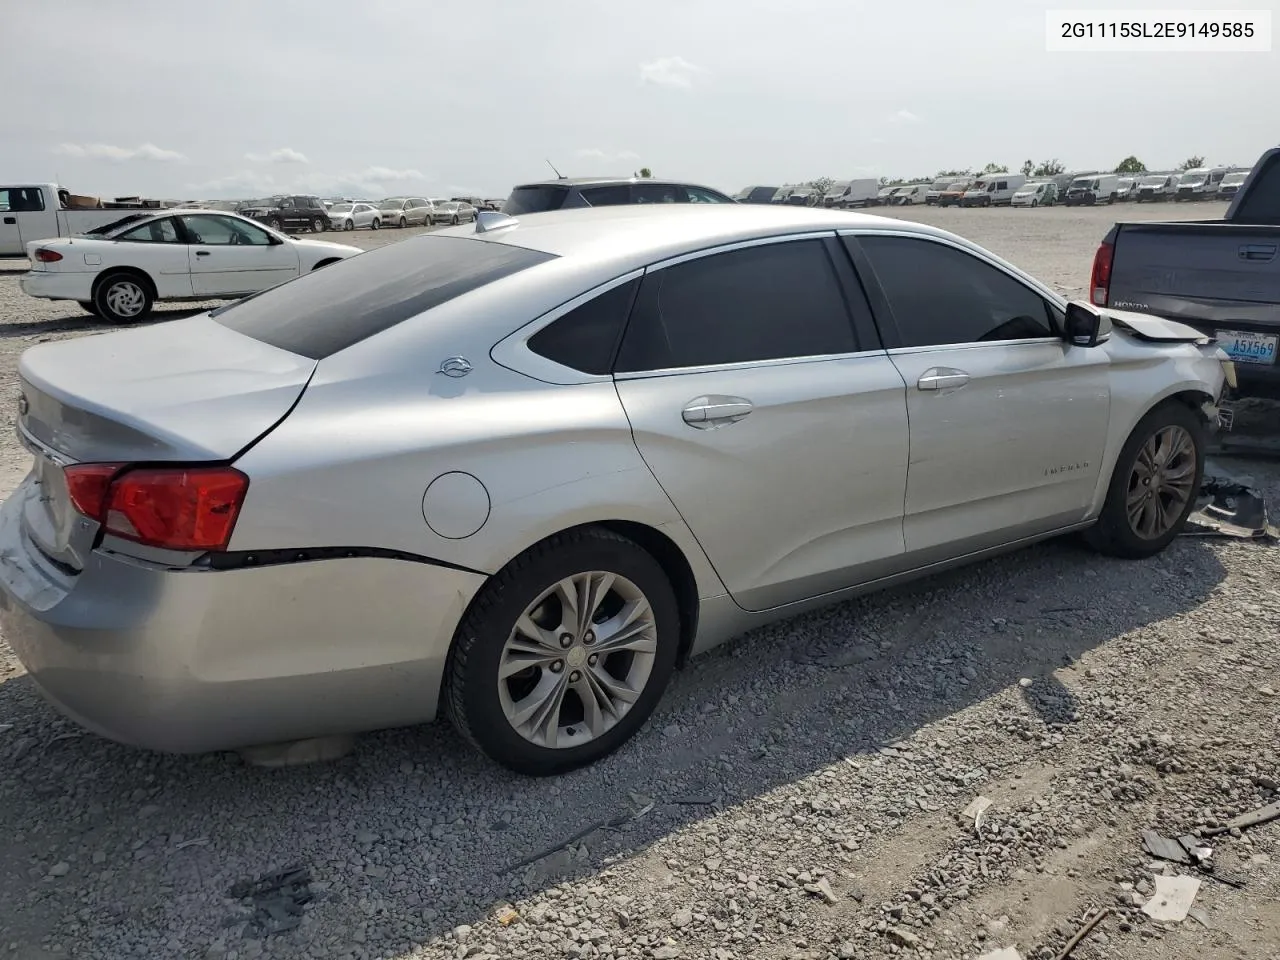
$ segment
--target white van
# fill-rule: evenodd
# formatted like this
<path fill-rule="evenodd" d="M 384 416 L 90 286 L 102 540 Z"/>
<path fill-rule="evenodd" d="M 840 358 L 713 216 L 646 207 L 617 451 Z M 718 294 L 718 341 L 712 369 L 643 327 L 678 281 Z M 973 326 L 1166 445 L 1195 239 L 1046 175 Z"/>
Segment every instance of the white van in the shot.
<path fill-rule="evenodd" d="M 930 185 L 926 184 L 914 184 L 901 187 L 891 196 L 889 202 L 893 205 L 908 205 L 921 204 L 927 202 L 927 195 Z"/>
<path fill-rule="evenodd" d="M 865 207 L 874 203 L 880 189 L 878 180 L 874 178 L 853 179 L 843 183 L 843 189 L 839 191 L 838 195 L 831 198 L 831 206 L 847 209 L 853 207 Z"/>
<path fill-rule="evenodd" d="M 1054 181 L 1039 181 L 1025 184 L 1022 188 L 1015 192 L 1010 203 L 1010 207 L 1028 207 L 1051 206 L 1058 200 L 1058 187 Z"/>
<path fill-rule="evenodd" d="M 1025 185 L 1027 178 L 1024 174 L 999 173 L 985 176 L 977 180 L 971 189 L 965 192 L 960 201 L 960 206 L 981 206 L 985 207 L 1010 205 L 1014 194 Z"/>
<path fill-rule="evenodd" d="M 1142 177 L 1138 180 L 1133 198 L 1135 202 L 1155 202 L 1166 201 L 1175 195 L 1178 188 L 1179 178 L 1178 174 L 1153 174 Z"/>
<path fill-rule="evenodd" d="M 1065 206 L 1098 204 L 1105 203 L 1110 204 L 1115 202 L 1119 176 L 1112 174 L 1093 174 L 1075 177 L 1068 188 L 1063 202 Z"/>
<path fill-rule="evenodd" d="M 940 195 L 948 189 L 951 184 L 955 183 L 957 178 L 953 177 L 942 177 L 932 182 L 928 187 L 926 193 L 926 204 L 933 205 L 938 203 Z"/>
<path fill-rule="evenodd" d="M 1189 200 L 1202 200 L 1215 198 L 1220 184 L 1229 171 L 1225 166 L 1214 168 L 1195 168 L 1185 171 L 1180 178 L 1174 199 L 1178 201 Z"/>

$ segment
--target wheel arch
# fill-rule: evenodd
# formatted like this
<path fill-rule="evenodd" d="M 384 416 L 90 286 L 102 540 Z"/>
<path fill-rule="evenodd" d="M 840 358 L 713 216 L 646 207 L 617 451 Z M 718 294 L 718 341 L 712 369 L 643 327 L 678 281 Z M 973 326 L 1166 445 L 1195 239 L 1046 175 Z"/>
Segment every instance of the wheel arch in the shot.
<path fill-rule="evenodd" d="M 141 268 L 130 266 L 112 266 L 102 271 L 95 277 L 91 289 L 91 295 L 95 298 L 102 285 L 114 276 L 129 275 L 141 280 L 146 284 L 153 300 L 157 298 L 157 287 L 155 281 L 147 271 Z"/>

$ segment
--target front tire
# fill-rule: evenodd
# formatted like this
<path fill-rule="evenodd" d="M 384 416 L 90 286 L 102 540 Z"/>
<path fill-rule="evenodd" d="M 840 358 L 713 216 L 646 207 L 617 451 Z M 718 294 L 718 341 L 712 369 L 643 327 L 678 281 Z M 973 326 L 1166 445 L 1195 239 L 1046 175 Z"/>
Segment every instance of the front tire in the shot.
<path fill-rule="evenodd" d="M 283 228 L 283 222 L 278 218 L 271 218 L 268 222 L 268 226 L 272 229 L 278 232 L 282 232 Z"/>
<path fill-rule="evenodd" d="M 375 231 L 379 229 L 381 225 L 379 220 L 375 218 L 375 219 L 371 221 L 370 229 Z"/>
<path fill-rule="evenodd" d="M 352 219 L 348 219 L 343 222 L 342 231 L 349 231 L 354 230 L 354 223 Z"/>
<path fill-rule="evenodd" d="M 1203 475 L 1206 430 L 1204 422 L 1189 406 L 1171 399 L 1157 406 L 1140 420 L 1120 452 L 1098 522 L 1085 533 L 1086 542 L 1103 554 L 1130 559 L 1148 558 L 1164 550 L 1181 531 L 1196 502 Z"/>
<path fill-rule="evenodd" d="M 397 224 L 398 228 L 403 229 L 407 227 L 407 221 L 405 217 L 401 216 L 399 219 Z"/>
<path fill-rule="evenodd" d="M 317 217 L 312 222 L 311 229 L 314 234 L 322 233 L 326 228 L 326 224 L 324 220 Z"/>
<path fill-rule="evenodd" d="M 149 282 L 139 275 L 132 273 L 116 273 L 107 275 L 98 282 L 94 291 L 95 313 L 104 320 L 121 325 L 139 322 L 145 319 L 153 309 L 154 297 Z"/>
<path fill-rule="evenodd" d="M 460 221 L 458 216 L 456 214 L 451 217 L 451 225 L 456 226 L 458 225 Z"/>
<path fill-rule="evenodd" d="M 681 622 L 674 590 L 658 562 L 635 542 L 600 528 L 586 527 L 556 535 L 517 557 L 483 587 L 458 627 L 446 670 L 443 704 L 458 731 L 494 761 L 518 773 L 539 777 L 561 773 L 598 761 L 630 738 L 652 713 L 675 667 Z"/>

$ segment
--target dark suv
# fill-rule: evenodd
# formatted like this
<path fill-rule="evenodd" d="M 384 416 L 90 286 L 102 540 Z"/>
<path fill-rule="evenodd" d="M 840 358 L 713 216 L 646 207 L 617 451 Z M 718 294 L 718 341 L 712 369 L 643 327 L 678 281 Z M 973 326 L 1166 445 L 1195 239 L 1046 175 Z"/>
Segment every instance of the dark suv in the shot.
<path fill-rule="evenodd" d="M 286 231 L 308 229 L 316 234 L 329 228 L 330 224 L 326 209 L 319 197 L 310 195 L 281 195 L 242 204 L 235 212 L 266 224 L 273 229 Z"/>
<path fill-rule="evenodd" d="M 515 186 L 502 207 L 502 213 L 513 216 L 570 208 L 651 203 L 735 203 L 732 198 L 718 191 L 697 185 L 647 178 L 563 178 Z"/>

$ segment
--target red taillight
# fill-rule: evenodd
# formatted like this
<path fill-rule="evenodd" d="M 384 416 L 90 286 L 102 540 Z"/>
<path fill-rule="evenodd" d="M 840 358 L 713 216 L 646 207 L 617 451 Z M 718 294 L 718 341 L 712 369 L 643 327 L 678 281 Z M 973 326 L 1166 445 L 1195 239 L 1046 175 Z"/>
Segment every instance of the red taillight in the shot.
<path fill-rule="evenodd" d="M 45 248 L 40 248 L 35 251 L 35 259 L 41 262 L 50 263 L 61 261 L 64 257 L 56 251 Z"/>
<path fill-rule="evenodd" d="M 1092 267 L 1090 283 L 1090 290 L 1091 302 L 1097 306 L 1107 306 L 1108 302 L 1114 253 L 1114 247 L 1111 243 L 1103 242 L 1096 252 Z"/>
<path fill-rule="evenodd" d="M 109 534 L 147 545 L 176 550 L 223 550 L 228 544 L 249 483 L 247 476 L 231 467 L 132 467 L 122 464 L 79 464 L 65 468 L 69 494 L 75 509 L 101 523 Z"/>

